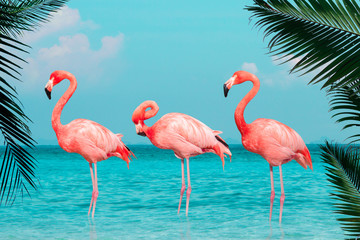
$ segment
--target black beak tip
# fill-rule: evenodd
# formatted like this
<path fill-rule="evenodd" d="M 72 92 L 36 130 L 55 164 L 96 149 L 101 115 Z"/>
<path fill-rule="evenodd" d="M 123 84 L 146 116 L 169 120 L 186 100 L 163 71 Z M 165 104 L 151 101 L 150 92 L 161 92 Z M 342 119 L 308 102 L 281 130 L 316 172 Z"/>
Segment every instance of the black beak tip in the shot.
<path fill-rule="evenodd" d="M 226 85 L 226 84 L 223 85 L 224 91 L 224 96 L 227 97 L 229 90 Z"/>
<path fill-rule="evenodd" d="M 146 136 L 145 132 L 138 132 L 137 134 L 141 136 Z"/>
<path fill-rule="evenodd" d="M 45 91 L 48 98 L 51 99 L 51 92 L 47 90 L 49 89 L 45 88 Z"/>

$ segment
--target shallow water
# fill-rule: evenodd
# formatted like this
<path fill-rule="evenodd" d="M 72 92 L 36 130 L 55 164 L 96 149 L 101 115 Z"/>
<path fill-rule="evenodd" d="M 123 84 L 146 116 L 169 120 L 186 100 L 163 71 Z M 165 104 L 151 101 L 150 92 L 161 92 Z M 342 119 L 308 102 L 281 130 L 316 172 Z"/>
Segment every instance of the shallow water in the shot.
<path fill-rule="evenodd" d="M 335 218 L 329 195 L 330 189 L 317 146 L 309 146 L 313 161 L 314 171 L 304 169 L 294 161 L 283 165 L 285 198 L 282 226 L 278 222 L 280 189 L 278 168 L 274 168 L 275 190 L 276 194 L 271 225 L 268 220 L 269 214 L 270 190 L 269 164 L 258 155 L 248 152 L 238 145 L 233 145 L 229 147 L 233 154 L 232 163 L 227 160 L 223 171 L 221 161 L 216 155 L 210 153 L 195 157 L 190 159 L 191 181 L 192 190 L 188 218 L 185 214 L 186 192 L 184 196 L 181 212 L 177 215 L 177 210 L 181 185 L 181 161 L 175 157 L 172 151 L 158 149 L 152 146 L 129 146 L 138 158 L 130 163 L 130 169 L 126 169 L 126 162 L 114 157 L 102 162 L 98 163 L 98 173 L 99 195 L 94 219 L 88 218 L 87 213 L 91 198 L 92 186 L 88 163 L 80 155 L 67 153 L 58 147 L 52 146 L 39 146 L 35 154 L 38 161 L 38 175 L 41 186 L 38 192 L 32 194 L 32 199 L 25 197 L 22 203 L 19 198 L 12 207 L 0 207 L 0 239 L 222 239 L 240 238 L 245 239 L 343 239 L 343 233 Z"/>

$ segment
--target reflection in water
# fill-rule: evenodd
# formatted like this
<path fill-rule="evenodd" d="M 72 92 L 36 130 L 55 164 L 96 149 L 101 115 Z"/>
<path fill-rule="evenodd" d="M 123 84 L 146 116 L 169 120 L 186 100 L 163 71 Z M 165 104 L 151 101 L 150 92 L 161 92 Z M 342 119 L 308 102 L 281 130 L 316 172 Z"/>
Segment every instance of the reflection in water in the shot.
<path fill-rule="evenodd" d="M 188 217 L 186 217 L 186 221 L 181 221 L 180 219 L 180 238 L 183 240 L 187 239 L 185 240 L 191 239 L 191 222 Z"/>
<path fill-rule="evenodd" d="M 270 231 L 268 236 L 267 239 L 268 240 L 272 238 L 272 226 L 270 221 Z"/>
<path fill-rule="evenodd" d="M 90 240 L 95 240 L 97 239 L 96 228 L 95 220 L 94 219 L 89 217 L 89 232 Z"/>
<path fill-rule="evenodd" d="M 282 227 L 280 223 L 281 238 L 281 240 L 284 239 L 284 235 L 285 235 Z"/>
<path fill-rule="evenodd" d="M 186 222 L 187 226 L 186 235 L 187 239 L 190 239 L 191 240 L 191 223 L 189 219 L 188 217 Z"/>
<path fill-rule="evenodd" d="M 270 222 L 270 229 L 268 237 L 265 239 L 269 240 L 272 239 L 273 233 L 272 225 Z M 281 224 L 279 224 L 279 229 L 281 233 L 281 238 L 279 239 L 284 239 L 285 234 Z M 275 236 L 276 234 L 278 238 L 278 234 L 275 233 Z"/>

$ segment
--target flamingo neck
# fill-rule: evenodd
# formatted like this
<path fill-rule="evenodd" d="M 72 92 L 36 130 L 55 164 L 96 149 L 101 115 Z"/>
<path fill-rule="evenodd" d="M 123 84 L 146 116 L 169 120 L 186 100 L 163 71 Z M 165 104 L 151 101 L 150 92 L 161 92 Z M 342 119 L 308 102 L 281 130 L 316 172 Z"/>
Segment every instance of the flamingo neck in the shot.
<path fill-rule="evenodd" d="M 152 136 L 151 131 L 152 133 L 151 128 L 152 127 L 147 126 L 144 122 L 144 121 L 139 122 L 141 123 L 142 127 L 142 129 L 145 133 L 147 137 L 151 137 Z"/>
<path fill-rule="evenodd" d="M 154 130 L 152 126 L 147 126 L 144 122 L 144 120 L 140 120 L 139 122 L 141 126 L 141 128 L 142 132 L 146 135 L 142 135 L 145 136 L 152 142 L 154 135 Z"/>
<path fill-rule="evenodd" d="M 244 112 L 245 108 L 247 105 L 254 97 L 257 93 L 260 87 L 260 83 L 258 78 L 254 75 L 253 75 L 246 80 L 244 81 L 250 81 L 254 84 L 252 88 L 239 103 L 235 111 L 235 116 L 234 114 L 236 124 L 238 128 L 242 135 L 245 133 L 248 124 L 245 121 L 244 116 Z"/>
<path fill-rule="evenodd" d="M 58 101 L 54 108 L 52 115 L 52 121 L 51 119 L 53 129 L 56 132 L 63 127 L 60 120 L 61 113 L 65 105 L 71 97 L 75 91 L 77 86 L 77 82 L 75 77 L 71 74 L 70 73 L 66 75 L 66 77 L 62 80 L 67 79 L 70 81 L 70 85 L 66 91 Z"/>
<path fill-rule="evenodd" d="M 153 135 L 152 133 L 153 133 L 152 127 L 147 127 L 149 126 L 145 125 L 144 121 L 155 116 L 158 113 L 159 109 L 158 105 L 153 101 L 146 101 L 143 103 L 135 110 L 136 114 L 136 118 L 139 119 L 139 123 L 140 123 L 142 127 L 142 131 L 146 134 L 147 137 L 151 139 Z M 147 108 L 150 108 L 150 110 L 146 111 Z"/>

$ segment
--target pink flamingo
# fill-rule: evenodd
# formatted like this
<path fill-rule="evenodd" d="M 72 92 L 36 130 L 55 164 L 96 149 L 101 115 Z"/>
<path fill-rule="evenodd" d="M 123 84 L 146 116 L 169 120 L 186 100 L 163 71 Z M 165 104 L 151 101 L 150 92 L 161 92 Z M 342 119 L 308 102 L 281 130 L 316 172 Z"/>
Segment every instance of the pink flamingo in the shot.
<path fill-rule="evenodd" d="M 45 91 L 49 99 L 51 99 L 51 92 L 54 86 L 66 78 L 70 81 L 70 85 L 67 90 L 57 103 L 52 114 L 52 126 L 56 134 L 60 147 L 68 152 L 75 152 L 81 155 L 89 162 L 93 188 L 92 196 L 88 214 L 89 215 L 93 205 L 92 217 L 94 217 L 96 202 L 99 192 L 98 193 L 97 172 L 97 162 L 105 160 L 113 155 L 126 161 L 129 168 L 129 163 L 132 152 L 130 150 L 121 140 L 122 135 L 113 133 L 109 130 L 98 123 L 85 119 L 76 119 L 66 125 L 62 125 L 60 121 L 61 112 L 67 102 L 75 91 L 77 86 L 76 78 L 70 73 L 65 71 L 54 71 L 51 75 L 49 80 L 45 87 Z M 95 167 L 93 174 L 93 162 Z"/>
<path fill-rule="evenodd" d="M 303 167 L 306 169 L 308 165 L 312 170 L 312 163 L 309 151 L 299 134 L 289 127 L 284 124 L 272 119 L 266 119 L 260 118 L 249 124 L 245 122 L 243 114 L 246 106 L 257 93 L 260 87 L 260 83 L 258 78 L 255 75 L 245 71 L 236 71 L 233 75 L 224 85 L 224 95 L 227 97 L 228 92 L 233 85 L 241 84 L 246 81 L 250 81 L 253 83 L 253 87 L 245 97 L 241 100 L 236 109 L 235 114 L 235 122 L 242 136 L 242 144 L 248 151 L 256 153 L 262 156 L 270 165 L 271 190 L 270 205 L 270 215 L 269 220 L 271 221 L 273 203 L 275 195 L 273 177 L 273 166 L 279 166 L 281 186 L 280 211 L 279 223 L 281 223 L 283 206 L 285 198 L 281 165 L 286 163 L 294 159 Z"/>
<path fill-rule="evenodd" d="M 189 158 L 198 155 L 208 152 L 216 153 L 221 158 L 224 168 L 224 157 L 227 153 L 231 158 L 231 153 L 228 146 L 222 138 L 218 135 L 223 132 L 213 130 L 198 120 L 185 114 L 179 113 L 169 113 L 160 118 L 153 126 L 149 127 L 144 124 L 144 120 L 154 117 L 157 113 L 159 108 L 155 101 L 145 101 L 136 108 L 132 116 L 132 120 L 136 127 L 137 134 L 148 137 L 151 142 L 157 147 L 163 149 L 169 149 L 173 150 L 176 157 L 181 159 L 182 175 L 182 185 L 180 193 L 180 198 L 178 212 L 180 211 L 183 194 L 186 188 L 184 176 L 184 159 L 187 159 L 187 174 L 188 188 L 186 194 L 186 217 L 188 213 L 189 202 L 191 191 L 190 175 Z M 151 110 L 146 111 L 147 107 Z"/>

